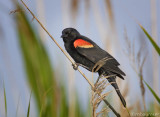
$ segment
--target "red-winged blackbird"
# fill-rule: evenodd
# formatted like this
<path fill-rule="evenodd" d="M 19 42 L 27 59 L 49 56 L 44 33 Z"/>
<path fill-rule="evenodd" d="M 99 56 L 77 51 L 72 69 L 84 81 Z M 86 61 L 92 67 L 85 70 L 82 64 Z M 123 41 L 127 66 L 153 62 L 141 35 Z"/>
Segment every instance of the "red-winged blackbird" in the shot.
<path fill-rule="evenodd" d="M 88 38 L 80 34 L 76 29 L 72 28 L 67 28 L 62 31 L 62 36 L 61 36 L 63 39 L 65 48 L 70 55 L 75 61 L 77 65 L 81 65 L 82 66 L 90 71 L 92 71 L 94 67 L 94 72 L 98 72 L 99 76 L 103 75 L 104 77 L 107 76 L 111 76 L 108 78 L 107 79 L 115 89 L 122 102 L 122 103 L 126 108 L 126 103 L 123 97 L 120 92 L 120 91 L 116 82 L 116 76 L 117 76 L 124 80 L 123 76 L 125 76 L 125 74 L 124 72 L 120 70 L 118 66 L 120 65 L 117 61 L 117 60 L 112 57 L 109 53 L 99 47 L 98 45 Z M 96 68 L 95 65 L 95 64 L 97 64 Z"/>

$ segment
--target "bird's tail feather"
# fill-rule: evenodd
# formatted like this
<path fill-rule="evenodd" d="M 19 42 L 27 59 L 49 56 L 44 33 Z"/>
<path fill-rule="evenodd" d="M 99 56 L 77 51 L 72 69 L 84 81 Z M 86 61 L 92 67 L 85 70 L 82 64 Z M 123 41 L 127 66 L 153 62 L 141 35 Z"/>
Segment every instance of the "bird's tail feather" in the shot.
<path fill-rule="evenodd" d="M 107 78 L 107 79 L 115 89 L 124 107 L 126 107 L 126 102 L 122 95 L 116 82 L 116 77 L 111 77 Z M 110 75 L 110 74 L 105 72 L 104 74 L 103 70 L 99 70 L 98 72 L 99 76 L 103 74 L 106 75 Z"/>
<path fill-rule="evenodd" d="M 122 95 L 116 82 L 115 78 L 111 77 L 113 78 L 108 78 L 108 80 L 115 89 L 118 95 L 119 96 L 122 103 L 125 108 L 126 106 L 126 102 Z"/>

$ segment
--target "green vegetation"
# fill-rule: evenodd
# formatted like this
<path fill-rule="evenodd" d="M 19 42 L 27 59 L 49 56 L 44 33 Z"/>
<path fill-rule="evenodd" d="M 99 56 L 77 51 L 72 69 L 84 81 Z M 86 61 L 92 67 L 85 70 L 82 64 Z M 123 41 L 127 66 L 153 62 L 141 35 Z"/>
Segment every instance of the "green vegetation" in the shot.
<path fill-rule="evenodd" d="M 146 30 L 141 24 L 140 26 L 141 28 L 145 34 L 148 38 L 151 43 L 159 55 L 160 57 L 160 48 L 156 43 L 154 40 L 149 34 Z"/>

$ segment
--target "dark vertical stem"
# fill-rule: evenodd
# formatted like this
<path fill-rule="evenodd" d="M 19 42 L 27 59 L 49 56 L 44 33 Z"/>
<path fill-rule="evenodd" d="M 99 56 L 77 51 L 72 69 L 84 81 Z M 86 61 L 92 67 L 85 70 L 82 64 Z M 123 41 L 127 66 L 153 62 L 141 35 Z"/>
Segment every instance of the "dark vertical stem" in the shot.
<path fill-rule="evenodd" d="M 109 103 L 106 99 L 102 100 L 104 101 L 106 105 L 110 108 L 117 117 L 121 117 L 119 113 L 116 112 L 116 111 Z"/>

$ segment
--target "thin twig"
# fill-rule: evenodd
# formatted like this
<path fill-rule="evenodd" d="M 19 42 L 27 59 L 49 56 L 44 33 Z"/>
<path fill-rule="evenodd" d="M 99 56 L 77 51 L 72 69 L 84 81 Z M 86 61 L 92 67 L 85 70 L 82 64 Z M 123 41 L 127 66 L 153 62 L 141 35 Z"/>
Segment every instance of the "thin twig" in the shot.
<path fill-rule="evenodd" d="M 76 65 L 66 52 L 63 50 L 57 42 L 47 30 L 38 19 L 28 7 L 23 1 L 24 0 L 21 0 L 22 3 L 31 14 L 33 17 L 33 19 L 35 19 L 45 31 L 55 43 L 64 54 L 72 64 L 76 66 Z M 106 104 L 113 112 L 117 117 L 120 117 L 119 113 L 116 112 L 114 108 L 110 105 L 106 99 L 103 99 L 103 100 Z M 77 69 L 80 73 L 87 81 L 90 85 L 92 90 L 94 91 L 94 86 L 88 79 L 84 74 L 78 67 Z"/>

